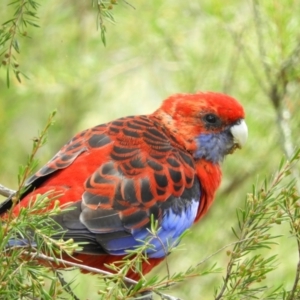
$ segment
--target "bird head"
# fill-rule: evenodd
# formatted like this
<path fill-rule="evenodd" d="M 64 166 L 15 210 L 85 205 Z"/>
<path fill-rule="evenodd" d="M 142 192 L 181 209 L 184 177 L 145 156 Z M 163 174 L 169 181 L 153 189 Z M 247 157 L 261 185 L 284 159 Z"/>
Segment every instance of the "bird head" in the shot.
<path fill-rule="evenodd" d="M 248 135 L 248 131 L 247 126 L 244 120 L 245 114 L 243 108 L 239 102 L 230 96 L 218 93 L 206 92 L 208 93 L 184 94 L 176 94 L 166 99 L 158 110 L 154 114 L 182 146 L 193 155 L 194 159 L 204 159 L 215 163 L 219 163 L 224 159 L 225 155 L 233 153 L 237 148 L 241 148 L 246 142 Z"/>

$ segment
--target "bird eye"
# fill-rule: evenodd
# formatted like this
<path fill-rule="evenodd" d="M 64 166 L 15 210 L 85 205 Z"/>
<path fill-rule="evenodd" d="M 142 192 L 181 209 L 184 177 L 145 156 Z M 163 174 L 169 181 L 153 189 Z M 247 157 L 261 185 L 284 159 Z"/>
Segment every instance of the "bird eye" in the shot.
<path fill-rule="evenodd" d="M 216 124 L 218 120 L 218 117 L 216 115 L 212 114 L 208 114 L 204 116 L 204 119 L 207 123 L 212 124 Z"/>

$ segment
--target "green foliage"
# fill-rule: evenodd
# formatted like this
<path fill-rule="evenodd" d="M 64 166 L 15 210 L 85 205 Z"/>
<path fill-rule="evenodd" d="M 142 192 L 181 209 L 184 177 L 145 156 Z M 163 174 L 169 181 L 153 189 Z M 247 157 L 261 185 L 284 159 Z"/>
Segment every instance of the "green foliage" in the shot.
<path fill-rule="evenodd" d="M 21 75 L 27 78 L 29 78 L 20 70 L 17 55 L 20 54 L 20 45 L 19 38 L 28 37 L 28 27 L 39 27 L 38 22 L 38 16 L 37 12 L 40 5 L 37 1 L 31 0 L 16 0 L 7 4 L 14 7 L 13 17 L 2 23 L 2 27 L 0 30 L 0 54 L 1 66 L 6 68 L 6 81 L 8 88 L 10 85 L 10 71 L 12 70 L 17 80 L 21 83 Z M 116 0 L 111 0 L 107 1 L 103 0 L 92 0 L 93 7 L 97 7 L 98 14 L 97 15 L 97 24 L 100 29 L 101 35 L 101 39 L 104 45 L 106 45 L 106 29 L 104 19 L 114 23 L 115 22 L 112 13 L 113 7 L 118 4 Z"/>
<path fill-rule="evenodd" d="M 167 95 L 177 92 L 192 92 L 198 90 L 211 90 L 229 93 L 241 101 L 245 107 L 250 134 L 249 141 L 244 149 L 225 161 L 223 167 L 224 178 L 215 203 L 208 215 L 195 226 L 184 239 L 185 246 L 181 246 L 168 257 L 168 272 L 163 264 L 145 278 L 149 281 L 158 274 L 175 273 L 184 274 L 189 266 L 194 266 L 201 260 L 200 268 L 208 269 L 218 260 L 216 268 L 223 267 L 223 278 L 218 274 L 197 278 L 192 277 L 173 286 L 169 293 L 183 299 L 209 299 L 214 297 L 212 291 L 217 289 L 216 298 L 225 286 L 222 297 L 240 299 L 248 279 L 250 292 L 244 295 L 262 297 L 278 293 L 278 299 L 297 299 L 299 214 L 291 197 L 288 203 L 282 203 L 284 187 L 292 195 L 294 185 L 299 185 L 299 166 L 295 165 L 290 171 L 290 175 L 282 181 L 273 195 L 280 198 L 281 207 L 274 206 L 275 222 L 268 225 L 263 218 L 259 222 L 266 225 L 268 230 L 261 233 L 269 238 L 263 241 L 257 233 L 252 233 L 264 247 L 256 249 L 251 236 L 245 230 L 245 225 L 251 218 L 251 208 L 257 216 L 264 205 L 263 194 L 269 191 L 273 181 L 261 191 L 261 178 L 270 178 L 283 154 L 291 160 L 296 145 L 300 144 L 299 130 L 300 122 L 299 53 L 300 1 L 225 1 L 213 0 L 178 2 L 169 0 L 131 1 L 137 9 L 127 9 L 127 4 L 113 11 L 116 23 L 107 22 L 108 39 L 104 48 L 101 42 L 101 27 L 97 18 L 100 35 L 95 31 L 95 8 L 98 13 L 98 1 L 93 1 L 94 11 L 87 1 L 62 1 L 54 0 L 43 2 L 38 8 L 38 30 L 29 25 L 25 28 L 31 38 L 23 38 L 20 31 L 17 36 L 20 55 L 12 48 L 16 61 L 30 78 L 20 84 L 16 77 L 11 76 L 10 89 L 6 89 L 6 64 L 0 72 L 0 144 L 0 183 L 18 190 L 16 175 L 20 162 L 27 161 L 27 153 L 32 152 L 29 147 L 33 133 L 44 124 L 50 110 L 57 109 L 57 121 L 49 133 L 49 141 L 37 154 L 38 161 L 45 163 L 75 132 L 128 114 L 145 114 L 154 111 Z M 76 283 L 70 287 L 80 299 L 99 299 L 95 286 L 106 284 L 92 276 L 77 274 Z M 16 9 L 6 5 L 11 1 L 3 0 L 1 4 L 0 17 L 1 22 L 11 19 Z M 267 264 L 259 275 L 262 280 L 258 283 L 248 271 L 253 267 L 258 269 L 262 262 Z M 233 259 L 232 254 L 253 247 L 248 254 Z M 255 187 L 244 206 L 242 199 L 251 189 L 253 182 Z M 71 283 L 75 272 L 68 272 L 63 276 Z M 231 275 L 227 278 L 226 264 L 233 265 Z M 266 216 L 272 216 L 271 205 L 266 205 Z M 235 211 L 237 206 L 240 225 L 236 220 Z M 230 232 L 231 226 L 235 230 L 237 237 Z M 238 270 L 241 265 L 245 272 Z"/>
<path fill-rule="evenodd" d="M 64 253 L 72 254 L 74 250 L 80 250 L 80 247 L 71 240 L 64 241 L 51 239 L 51 236 L 59 230 L 58 226 L 50 217 L 62 211 L 56 202 L 52 210 L 46 211 L 42 211 L 52 203 L 55 199 L 51 192 L 39 196 L 36 201 L 32 203 L 25 209 L 21 209 L 17 217 L 9 215 L 7 219 L 3 221 L 0 230 L 0 266 L 1 264 L 0 275 L 1 284 L 0 295 L 0 299 L 32 299 L 32 297 L 40 297 L 43 299 L 54 299 L 63 292 L 54 273 L 50 274 L 48 269 L 41 264 L 44 259 L 44 265 L 48 266 L 44 258 L 46 255 L 52 257 L 56 260 L 56 256 L 60 256 Z M 31 247 L 22 247 L 17 245 L 9 248 L 7 246 L 11 240 L 17 241 L 20 239 L 26 239 L 32 242 Z M 47 286 L 45 288 L 45 282 L 47 282 Z"/>
<path fill-rule="evenodd" d="M 283 165 L 281 164 L 279 170 L 275 175 L 269 187 L 266 179 L 262 188 L 258 189 L 254 185 L 252 193 L 248 195 L 244 208 L 237 211 L 238 227 L 238 231 L 233 228 L 233 232 L 238 241 L 235 245 L 232 251 L 226 251 L 230 258 L 222 287 L 219 293 L 215 296 L 215 300 L 224 299 L 297 299 L 300 294 L 299 270 L 297 270 L 293 289 L 287 292 L 279 285 L 275 290 L 273 286 L 266 285 L 266 280 L 268 273 L 275 271 L 279 262 L 276 259 L 277 255 L 273 253 L 272 246 L 276 244 L 276 240 L 280 235 L 270 233 L 272 228 L 285 222 L 289 223 L 292 233 L 295 238 L 298 245 L 298 253 L 300 253 L 299 241 L 299 230 L 298 221 L 300 217 L 299 210 L 300 198 L 295 185 L 295 180 L 290 176 L 292 168 L 299 167 L 300 149 L 290 161 Z M 268 250 L 267 252 L 260 252 L 264 248 Z"/>
<path fill-rule="evenodd" d="M 115 0 L 109 0 L 105 1 L 97 0 L 93 0 L 93 6 L 97 6 L 98 11 L 97 18 L 97 22 L 98 28 L 100 28 L 101 35 L 101 39 L 104 45 L 106 45 L 106 27 L 104 24 L 104 19 L 102 18 L 105 18 L 110 21 L 110 22 L 115 23 L 114 17 L 113 16 L 111 12 L 113 8 L 113 6 L 117 4 L 117 1 Z"/>
<path fill-rule="evenodd" d="M 32 26 L 33 27 L 38 27 L 37 23 L 37 10 L 39 6 L 38 2 L 31 0 L 26 1 L 24 0 L 16 0 L 8 4 L 14 7 L 13 17 L 3 23 L 2 22 L 2 27 L 0 30 L 0 58 L 2 61 L 2 67 L 6 67 L 6 80 L 8 88 L 10 84 L 10 70 L 13 71 L 15 76 L 20 83 L 21 81 L 21 74 L 25 76 L 19 69 L 19 64 L 16 55 L 20 53 L 19 37 L 25 37 L 28 35 L 27 28 Z"/>
<path fill-rule="evenodd" d="M 38 164 L 38 160 L 35 157 L 39 149 L 43 146 L 44 146 L 47 140 L 47 133 L 50 126 L 53 125 L 53 120 L 55 116 L 56 112 L 57 111 L 53 111 L 50 115 L 47 121 L 45 128 L 38 135 L 38 137 L 33 138 L 33 142 L 31 154 L 28 156 L 27 161 L 25 166 L 20 165 L 22 166 L 19 167 L 18 180 L 18 185 L 17 194 L 15 195 L 16 201 L 18 201 L 22 193 L 25 192 L 26 187 L 25 186 L 25 182 L 29 175 L 33 173 L 33 172 L 36 168 Z"/>
<path fill-rule="evenodd" d="M 0 234 L 0 283 L 1 281 L 0 296 L 1 299 L 30 299 L 33 297 L 40 297 L 43 299 L 55 299 L 62 291 L 58 283 L 58 278 L 53 274 L 49 274 L 49 272 L 41 263 L 41 257 L 50 256 L 56 263 L 56 257 L 66 253 L 70 255 L 76 250 L 80 250 L 80 247 L 71 240 L 55 240 L 50 237 L 59 232 L 63 234 L 58 225 L 51 217 L 63 211 L 57 199 L 60 196 L 50 191 L 43 195 L 39 195 L 35 201 L 30 201 L 26 208 L 21 208 L 18 215 L 14 216 L 11 209 L 5 219 L 1 221 Z M 36 164 L 35 159 L 36 152 L 46 142 L 46 134 L 54 116 L 54 112 L 50 116 L 45 128 L 33 142 L 33 147 L 32 152 L 28 159 L 26 166 L 20 168 L 19 177 L 19 189 L 13 197 L 13 207 L 16 206 L 21 193 L 24 191 L 24 184 L 26 178 Z M 27 240 L 31 246 L 23 247 L 16 242 L 23 239 Z M 11 241 L 18 244 L 8 247 Z M 51 205 L 51 210 L 44 210 Z M 49 283 L 45 289 L 45 281 Z"/>

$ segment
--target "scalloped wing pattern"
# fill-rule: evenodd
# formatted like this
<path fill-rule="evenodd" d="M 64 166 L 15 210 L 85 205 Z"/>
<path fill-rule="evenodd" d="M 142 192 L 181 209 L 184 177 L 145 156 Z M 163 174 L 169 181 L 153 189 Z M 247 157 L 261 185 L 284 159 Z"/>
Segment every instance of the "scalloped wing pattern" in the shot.
<path fill-rule="evenodd" d="M 60 177 L 67 181 L 69 177 L 62 177 L 72 169 L 80 171 L 84 169 L 84 164 L 93 164 L 93 172 L 85 174 L 81 183 L 84 191 L 76 199 L 82 202 L 76 213 L 69 212 L 68 220 L 72 220 L 73 224 L 80 222 L 88 230 L 84 234 L 91 234 L 90 238 L 96 240 L 104 250 L 113 255 L 123 255 L 126 249 L 131 249 L 150 236 L 149 231 L 151 214 L 159 223 L 158 237 L 151 240 L 155 250 L 148 250 L 149 257 L 161 257 L 167 255 L 169 246 L 176 245 L 178 237 L 193 224 L 198 210 L 200 198 L 200 184 L 195 175 L 195 167 L 193 159 L 159 123 L 154 117 L 137 116 L 123 118 L 84 131 L 78 134 L 68 143 L 42 168 L 28 180 L 28 184 L 32 184 L 32 189 L 47 185 L 47 180 L 53 177 L 58 183 Z M 62 218 L 58 221 L 69 230 L 68 236 L 72 236 L 72 229 L 74 235 L 81 239 L 82 234 L 63 222 L 67 218 Z M 60 182 L 64 185 L 69 185 L 68 182 Z M 108 239 L 108 233 L 113 237 Z"/>

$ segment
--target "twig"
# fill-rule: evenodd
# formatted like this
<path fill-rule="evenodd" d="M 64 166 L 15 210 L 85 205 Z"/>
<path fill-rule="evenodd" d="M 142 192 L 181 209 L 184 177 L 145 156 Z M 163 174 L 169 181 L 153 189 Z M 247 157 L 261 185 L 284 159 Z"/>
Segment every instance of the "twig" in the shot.
<path fill-rule="evenodd" d="M 269 83 L 270 87 L 271 86 L 273 85 L 270 67 L 266 61 L 266 56 L 267 58 L 266 52 L 266 48 L 264 44 L 264 38 L 262 32 L 262 23 L 260 14 L 260 10 L 258 9 L 259 3 L 257 0 L 253 0 L 253 12 L 255 24 L 255 30 L 257 37 L 258 42 L 257 43 L 261 61 L 266 77 L 266 79 Z"/>
<path fill-rule="evenodd" d="M 6 187 L 1 184 L 0 185 L 0 195 L 4 196 L 5 197 L 9 197 L 16 193 L 16 191 L 8 188 Z"/>
<path fill-rule="evenodd" d="M 300 238 L 299 227 L 296 225 L 299 218 L 299 208 L 294 206 L 295 205 L 290 205 L 290 202 L 287 202 L 287 213 L 290 219 L 291 233 L 296 236 L 297 240 L 298 256 L 298 261 L 296 269 L 296 273 L 294 281 L 293 286 L 287 298 L 287 300 L 299 299 L 299 293 L 300 291 L 298 290 L 299 286 L 300 274 Z"/>
<path fill-rule="evenodd" d="M 276 109 L 278 123 L 281 134 L 282 144 L 283 150 L 287 158 L 289 159 L 292 157 L 295 150 L 292 139 L 292 131 L 290 125 L 291 114 L 287 107 L 286 107 L 282 104 L 280 108 Z M 281 99 L 281 101 L 283 104 L 284 95 L 283 95 Z M 272 100 L 272 95 L 270 95 L 270 99 Z"/>
<path fill-rule="evenodd" d="M 294 299 L 295 294 L 297 291 L 300 278 L 300 242 L 298 238 L 297 242 L 298 252 L 298 263 L 297 265 L 295 278 L 293 286 L 289 296 L 287 299 L 289 300 L 296 299 L 295 297 Z M 296 295 L 296 296 L 300 296 L 298 295 L 300 294 Z M 298 297 L 296 298 L 299 299 Z M 299 291 L 297 292 L 299 293 Z"/>
<path fill-rule="evenodd" d="M 257 83 L 265 94 L 268 95 L 268 88 L 265 83 L 264 79 L 261 78 L 258 71 L 247 52 L 244 46 L 241 41 L 240 36 L 237 36 L 234 32 L 230 31 L 231 34 L 237 47 L 238 47 L 242 54 L 246 64 L 252 73 Z"/>
<path fill-rule="evenodd" d="M 18 11 L 14 20 L 12 23 L 11 27 L 7 30 L 10 34 L 10 40 L 8 48 L 7 57 L 7 62 L 6 62 L 8 70 L 9 70 L 9 68 L 12 63 L 11 63 L 13 48 L 18 52 L 18 48 L 14 47 L 14 45 L 16 42 L 15 37 L 17 33 L 17 28 L 18 30 L 19 23 L 22 19 L 24 11 L 24 8 L 26 4 L 26 1 L 22 0 L 24 1 L 21 1 Z M 9 88 L 9 81 L 7 81 L 8 86 Z"/>
<path fill-rule="evenodd" d="M 136 9 L 132 4 L 125 0 L 122 1 L 129 6 L 134 9 Z"/>
<path fill-rule="evenodd" d="M 161 292 L 155 291 L 153 292 L 155 293 L 161 297 L 161 299 L 166 300 L 181 300 L 181 299 L 170 295 L 159 293 Z"/>
<path fill-rule="evenodd" d="M 231 243 L 226 245 L 219 249 L 215 252 L 204 259 L 198 263 L 197 262 L 196 267 L 200 266 L 202 264 L 207 261 L 214 256 L 228 247 L 244 242 L 250 240 L 254 239 L 254 237 L 249 237 L 251 238 L 242 239 L 238 241 L 234 242 Z"/>
<path fill-rule="evenodd" d="M 238 48 L 236 46 L 236 50 L 238 51 L 232 51 L 232 54 L 229 60 L 223 83 L 222 91 L 226 94 L 230 94 L 231 92 L 230 88 L 235 85 L 233 83 L 235 73 L 236 73 L 237 68 L 239 60 L 240 60 L 240 52 Z"/>
<path fill-rule="evenodd" d="M 109 276 L 115 276 L 116 274 L 100 269 L 91 267 L 81 264 L 72 262 L 57 258 L 50 257 L 44 254 L 33 252 L 24 251 L 23 253 L 35 259 L 39 259 L 52 262 L 58 263 L 69 266 L 75 267 L 95 274 L 99 274 Z M 162 299 L 169 300 L 180 300 L 182 299 L 176 297 L 165 294 L 162 293 L 156 290 L 150 290 L 160 296 Z M 136 285 L 138 282 L 127 277 L 124 277 L 123 280 L 128 283 L 134 285 Z"/>
<path fill-rule="evenodd" d="M 72 289 L 71 289 L 69 284 L 66 282 L 62 274 L 59 272 L 55 270 L 54 271 L 54 272 L 58 278 L 60 282 L 61 285 L 66 292 L 75 300 L 80 300 L 74 293 Z"/>
<path fill-rule="evenodd" d="M 33 252 L 24 251 L 24 254 L 33 257 L 31 258 L 36 258 L 41 259 L 47 261 L 58 263 L 65 265 L 66 265 L 79 268 L 95 274 L 100 274 L 109 276 L 113 276 L 116 274 L 107 271 L 96 268 L 91 267 L 81 264 L 72 262 L 57 258 L 50 257 L 44 254 Z M 127 277 L 124 277 L 124 281 L 125 281 L 131 284 L 137 284 L 138 282 Z"/>

